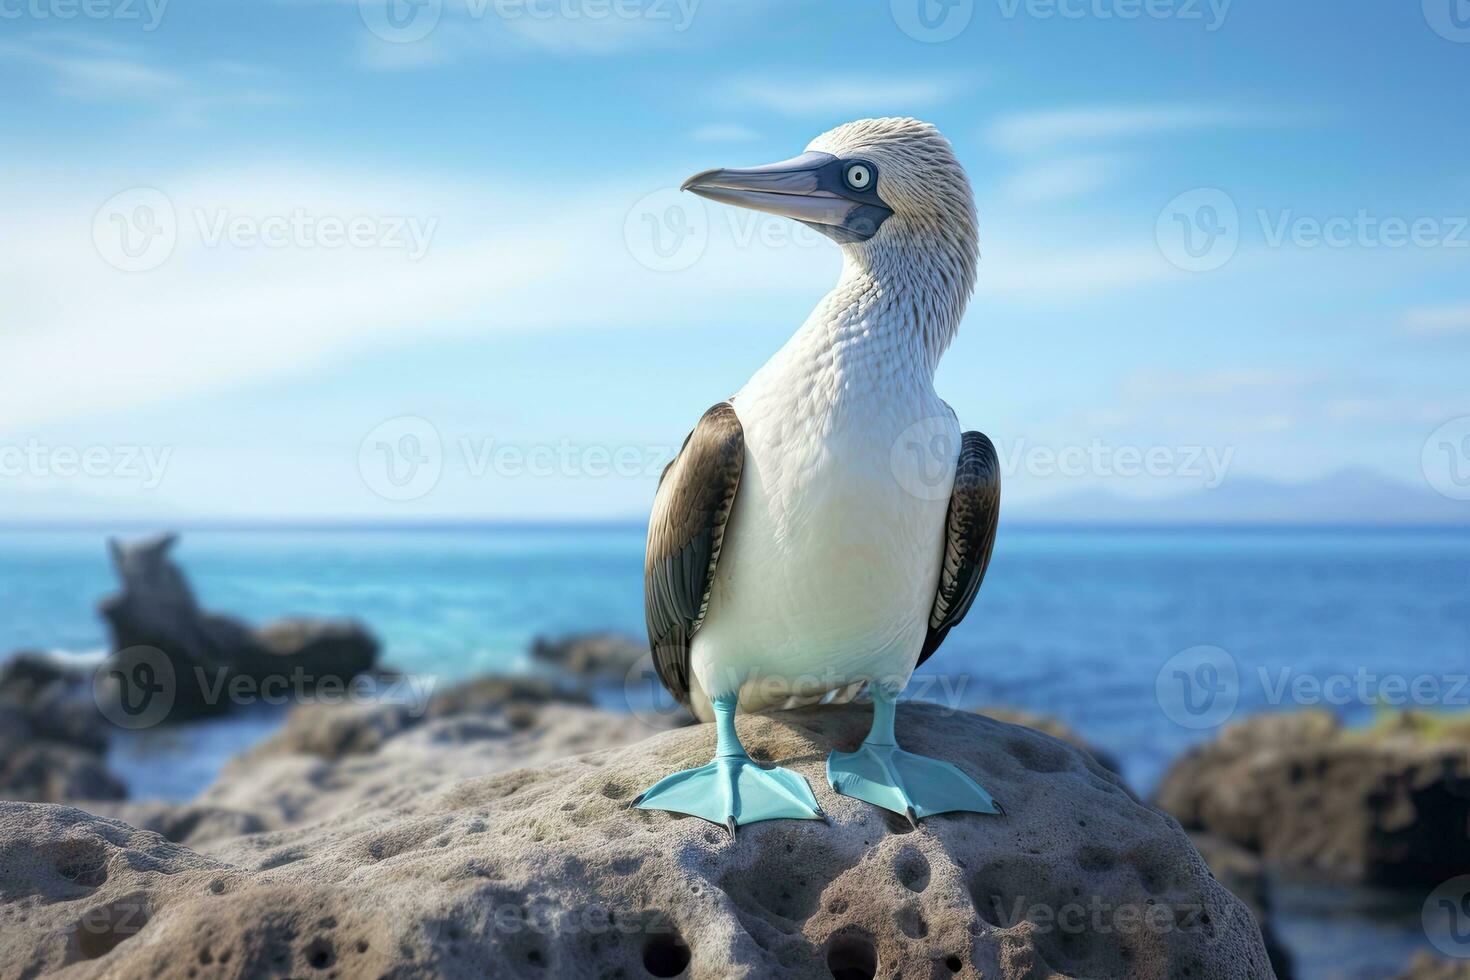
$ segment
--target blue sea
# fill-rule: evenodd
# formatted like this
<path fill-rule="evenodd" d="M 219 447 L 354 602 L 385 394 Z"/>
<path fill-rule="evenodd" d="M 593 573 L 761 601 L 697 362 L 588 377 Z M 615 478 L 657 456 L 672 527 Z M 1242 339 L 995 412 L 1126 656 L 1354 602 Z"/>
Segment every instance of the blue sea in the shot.
<path fill-rule="evenodd" d="M 1470 691 L 1457 681 L 1470 669 L 1470 533 L 1464 530 L 1316 529 L 1082 529 L 1004 527 L 977 605 L 913 684 L 927 698 L 960 706 L 1007 705 L 1057 717 L 1119 761 L 1130 783 L 1146 795 L 1173 757 L 1217 729 L 1196 727 L 1259 712 L 1319 704 L 1355 722 L 1370 720 L 1379 702 L 1465 710 Z M 204 606 L 257 621 L 283 615 L 357 616 L 383 639 L 387 664 L 444 683 L 483 672 L 528 670 L 526 648 L 534 636 L 606 628 L 641 635 L 642 526 L 473 526 L 424 529 L 202 529 L 185 532 L 175 552 Z M 95 604 L 115 586 L 100 530 L 0 531 L 0 651 L 21 648 L 97 654 L 108 644 Z M 1307 966 L 1335 962 L 1347 934 L 1366 937 L 1351 976 L 1386 975 L 1424 942 L 1399 898 L 1365 894 L 1345 900 L 1375 910 L 1365 921 L 1309 888 L 1291 889 L 1284 930 Z M 272 715 L 248 714 L 224 726 L 204 724 L 119 745 L 115 762 L 139 795 L 187 796 L 207 783 L 223 759 L 274 727 Z M 163 748 L 184 761 L 150 784 L 149 753 Z M 1185 702 L 1163 695 L 1180 675 L 1203 683 Z M 1324 967 L 1307 975 L 1340 975 Z"/>

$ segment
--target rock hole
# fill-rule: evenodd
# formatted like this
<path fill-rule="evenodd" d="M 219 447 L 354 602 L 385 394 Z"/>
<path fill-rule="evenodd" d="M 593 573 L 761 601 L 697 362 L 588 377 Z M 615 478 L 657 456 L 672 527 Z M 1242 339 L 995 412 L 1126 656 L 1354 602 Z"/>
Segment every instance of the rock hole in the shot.
<path fill-rule="evenodd" d="M 84 914 L 78 928 L 78 947 L 84 958 L 93 959 L 105 956 L 123 942 L 138 933 L 148 923 L 148 914 L 141 896 L 132 896 L 91 910 Z"/>
<path fill-rule="evenodd" d="M 952 973 L 959 973 L 963 966 L 962 960 L 957 955 L 950 955 L 944 961 L 946 968 Z"/>
<path fill-rule="evenodd" d="M 687 945 L 677 932 L 650 936 L 643 948 L 642 957 L 644 968 L 651 976 L 663 978 L 676 977 L 684 973 L 691 959 L 691 954 Z"/>
<path fill-rule="evenodd" d="M 882 818 L 888 833 L 897 835 L 908 834 L 914 831 L 906 816 L 893 813 L 885 810 Z"/>
<path fill-rule="evenodd" d="M 1116 862 L 1116 856 L 1105 848 L 1094 845 L 1089 845 L 1082 847 L 1078 854 L 1078 864 L 1085 871 L 1092 873 L 1104 872 L 1112 869 Z"/>
<path fill-rule="evenodd" d="M 1002 928 L 1002 921 L 1005 917 L 1005 900 L 999 892 L 993 891 L 976 892 L 973 897 L 977 914 L 988 924 L 993 927 Z"/>
<path fill-rule="evenodd" d="M 64 840 L 56 850 L 54 867 L 62 877 L 82 887 L 96 888 L 107 881 L 107 850 L 92 840 Z"/>
<path fill-rule="evenodd" d="M 912 892 L 921 893 L 927 888 L 931 877 L 931 870 L 927 859 L 919 852 L 907 847 L 896 859 L 894 863 L 895 875 L 903 886 Z"/>
<path fill-rule="evenodd" d="M 876 948 L 870 936 L 852 933 L 839 934 L 832 942 L 827 953 L 827 966 L 834 980 L 874 980 L 878 966 Z"/>
<path fill-rule="evenodd" d="M 915 939 L 923 938 L 928 935 L 928 925 L 918 908 L 914 906 L 909 906 L 900 910 L 895 917 L 896 922 L 901 931 L 910 938 Z"/>
<path fill-rule="evenodd" d="M 307 948 L 305 952 L 307 963 L 315 970 L 327 970 L 335 964 L 336 960 L 335 949 L 329 940 L 324 937 L 316 938 Z"/>

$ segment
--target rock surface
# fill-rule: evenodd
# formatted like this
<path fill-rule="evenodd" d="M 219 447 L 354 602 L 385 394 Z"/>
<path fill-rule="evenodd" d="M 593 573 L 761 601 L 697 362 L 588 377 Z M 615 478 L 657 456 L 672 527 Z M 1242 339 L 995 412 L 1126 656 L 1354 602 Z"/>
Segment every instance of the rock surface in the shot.
<path fill-rule="evenodd" d="M 261 692 L 308 692 L 324 685 L 343 685 L 374 667 L 380 649 L 376 640 L 363 626 L 351 621 L 281 620 L 256 630 L 234 618 L 202 610 L 180 567 L 168 557 L 177 536 L 163 535 L 125 544 L 114 539 L 108 543 L 122 591 L 103 600 L 99 608 L 112 633 L 112 655 L 101 670 L 110 686 L 98 686 L 105 714 L 124 720 L 133 715 L 148 725 L 222 713 L 244 698 L 259 699 Z"/>
<path fill-rule="evenodd" d="M 1068 725 L 1054 718 L 1019 709 L 997 706 L 987 706 L 976 709 L 982 715 L 1010 724 L 1024 726 L 1044 733 L 1089 753 L 1100 765 L 1114 773 L 1121 775 L 1121 768 L 1112 756 L 1089 743 Z"/>
<path fill-rule="evenodd" d="M 1420 952 L 1403 972 L 1395 980 L 1470 980 L 1470 960 L 1451 960 L 1438 958 L 1426 952 Z"/>
<path fill-rule="evenodd" d="M 126 797 L 126 786 L 105 766 L 106 730 L 81 672 L 69 670 L 42 654 L 21 652 L 0 664 L 0 798 L 45 802 L 72 800 L 114 800 Z"/>
<path fill-rule="evenodd" d="M 1259 857 L 1223 839 L 1202 833 L 1192 833 L 1190 838 L 1216 879 L 1248 906 L 1261 929 L 1263 940 L 1278 980 L 1290 980 L 1295 974 L 1291 955 L 1275 930 L 1272 919 L 1273 907 L 1269 881 L 1263 863 Z"/>
<path fill-rule="evenodd" d="M 706 762 L 714 749 L 712 725 L 669 731 L 625 745 L 647 731 L 633 718 L 551 701 L 519 728 L 506 716 L 446 714 L 384 738 L 375 751 L 324 756 L 286 751 L 251 755 L 199 801 L 201 826 L 228 813 L 253 815 L 267 831 L 233 836 L 227 823 L 184 846 L 126 824 L 59 806 L 0 803 L 0 977 L 60 970 L 73 977 L 347 976 L 688 977 L 1270 977 L 1271 968 L 1251 912 L 1214 879 L 1175 821 L 1141 802 L 1090 757 L 1044 734 L 973 715 L 908 704 L 899 710 L 899 735 L 910 749 L 956 761 L 1004 801 L 1008 816 L 941 815 L 911 833 L 905 821 L 827 790 L 822 767 L 829 749 L 855 747 L 869 724 L 866 706 L 825 706 L 739 720 L 751 753 L 796 769 L 810 781 L 831 822 L 770 822 L 742 828 L 733 842 L 712 823 L 628 808 L 638 791 L 670 771 Z"/>
<path fill-rule="evenodd" d="M 551 638 L 537 637 L 531 645 L 531 656 L 533 660 L 563 674 L 591 681 L 623 681 L 634 666 L 647 656 L 648 646 L 644 640 L 609 632 L 590 632 Z"/>
<path fill-rule="evenodd" d="M 1173 765 L 1156 790 L 1156 802 L 1188 828 L 1209 832 L 1274 861 L 1353 882 L 1384 885 L 1435 884 L 1453 875 L 1470 873 L 1470 741 L 1452 737 L 1427 737 L 1412 728 L 1363 732 L 1344 729 L 1330 713 L 1307 711 L 1291 714 L 1258 716 L 1228 727 L 1217 740 L 1192 750 Z"/>

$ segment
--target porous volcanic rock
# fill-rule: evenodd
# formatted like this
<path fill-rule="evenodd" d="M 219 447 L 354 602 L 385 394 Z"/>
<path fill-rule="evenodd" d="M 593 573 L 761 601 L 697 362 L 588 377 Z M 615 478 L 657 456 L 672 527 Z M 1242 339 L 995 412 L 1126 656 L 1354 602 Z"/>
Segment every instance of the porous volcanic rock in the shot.
<path fill-rule="evenodd" d="M 1290 980 L 1295 974 L 1292 958 L 1285 945 L 1277 934 L 1272 919 L 1273 907 L 1269 880 L 1262 861 L 1259 857 L 1223 839 L 1202 833 L 1191 833 L 1190 838 L 1215 877 L 1250 908 L 1258 923 L 1273 967 L 1279 980 Z"/>
<path fill-rule="evenodd" d="M 265 821 L 285 828 L 212 840 L 191 849 L 122 823 L 59 806 L 0 803 L 0 976 L 28 976 L 55 969 L 74 977 L 435 976 L 458 977 L 1046 977 L 1270 977 L 1272 969 L 1250 910 L 1215 880 L 1174 819 L 1142 803 L 1093 759 L 1048 735 L 975 715 L 902 705 L 897 730 L 909 749 L 955 761 L 1005 803 L 1007 815 L 941 814 L 912 832 L 905 820 L 828 790 L 823 775 L 826 754 L 858 744 L 871 720 L 866 705 L 824 706 L 739 719 L 751 754 L 794 768 L 812 784 L 828 821 L 771 821 L 741 828 L 735 838 L 701 819 L 630 809 L 635 794 L 669 772 L 708 761 L 715 745 L 712 725 L 677 729 L 614 748 L 606 712 L 550 703 L 532 725 L 490 740 L 454 727 L 495 723 L 472 715 L 434 719 L 387 740 L 374 755 L 263 757 L 241 787 L 287 776 L 278 766 L 295 762 L 301 790 L 335 803 Z M 528 767 L 475 775 L 475 746 L 499 742 L 498 765 L 524 749 Z M 544 763 L 534 753 L 542 723 L 582 754 Z"/>
<path fill-rule="evenodd" d="M 1453 875 L 1470 873 L 1470 742 L 1455 734 L 1432 737 L 1411 724 L 1382 726 L 1368 731 L 1347 730 L 1327 712 L 1307 712 L 1261 715 L 1228 727 L 1216 740 L 1193 749 L 1173 764 L 1156 789 L 1156 802 L 1188 828 L 1212 833 L 1273 861 L 1357 883 L 1386 885 L 1435 884 Z"/>

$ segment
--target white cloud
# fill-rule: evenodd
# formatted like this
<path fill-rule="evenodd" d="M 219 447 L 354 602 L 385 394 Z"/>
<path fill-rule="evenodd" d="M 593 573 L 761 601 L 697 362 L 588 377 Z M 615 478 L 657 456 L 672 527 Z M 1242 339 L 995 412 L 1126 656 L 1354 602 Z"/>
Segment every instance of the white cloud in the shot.
<path fill-rule="evenodd" d="M 1118 246 L 1062 251 L 1033 250 L 1013 241 L 1006 250 L 983 251 L 979 270 L 977 296 L 1046 304 L 1067 303 L 1082 297 L 1125 290 L 1165 280 L 1177 279 L 1181 274 L 1164 260 L 1156 248 Z"/>
<path fill-rule="evenodd" d="M 1018 205 L 1061 202 L 1085 196 L 1115 182 L 1124 170 L 1125 158 L 1117 155 L 1095 154 L 1054 158 L 1027 165 L 1004 180 L 999 187 L 1001 200 Z"/>
<path fill-rule="evenodd" d="M 1193 105 L 1099 105 L 1042 110 L 1004 116 L 992 123 L 987 132 L 988 141 L 998 149 L 1016 153 L 1036 152 L 1066 145 L 1177 131 L 1220 128 L 1259 124 L 1271 120 L 1263 115 L 1229 108 Z"/>
<path fill-rule="evenodd" d="M 173 72 L 160 70 L 145 64 L 122 47 L 111 45 L 75 44 L 63 38 L 47 35 L 20 42 L 0 43 L 0 54 L 37 66 L 49 73 L 56 92 L 71 98 L 99 100 L 159 99 L 175 95 L 186 87 L 185 79 Z"/>
<path fill-rule="evenodd" d="M 1470 304 L 1457 306 L 1431 307 L 1422 307 L 1409 310 L 1402 316 L 1402 327 L 1410 333 L 1424 335 L 1444 335 L 1470 333 Z"/>
<path fill-rule="evenodd" d="M 0 239 L 0 295 L 6 296 L 6 325 L 0 336 L 0 417 L 8 431 L 53 420 L 101 415 L 288 375 L 309 375 L 360 351 L 424 343 L 447 335 L 549 326 L 602 327 L 699 324 L 713 319 L 738 295 L 755 316 L 787 315 L 795 325 L 836 276 L 837 252 L 825 239 L 790 222 L 707 205 L 708 246 L 690 267 L 666 273 L 639 264 L 625 238 L 625 227 L 640 228 L 637 204 L 649 189 L 626 185 L 590 186 L 572 198 L 561 185 L 540 186 L 478 175 L 474 184 L 294 167 L 276 172 L 224 170 L 163 176 L 156 181 L 176 214 L 177 246 L 164 263 L 151 271 L 123 272 L 107 264 L 94 241 L 94 215 L 119 188 L 91 178 L 34 173 L 0 173 L 0 208 L 17 234 Z M 405 248 L 321 246 L 288 230 L 283 243 L 230 243 L 226 230 L 236 218 L 255 228 L 289 225 L 299 213 L 301 222 L 318 228 L 322 218 L 369 218 L 383 231 L 398 217 L 434 230 L 423 258 L 413 262 Z M 48 187 L 68 188 L 66 197 L 45 197 Z M 103 214 L 102 235 L 112 233 L 115 221 Z M 750 297 L 749 282 L 762 282 L 760 296 Z"/>
<path fill-rule="evenodd" d="M 687 44 L 697 28 L 716 16 L 750 17 L 754 12 L 739 8 L 723 11 L 705 8 L 700 0 L 636 0 L 607 3 L 594 0 L 445 0 L 428 34 L 410 42 L 386 40 L 363 28 L 357 37 L 360 63 L 369 68 L 395 70 L 466 60 L 487 55 L 512 55 L 528 51 L 570 57 L 615 55 L 637 50 Z M 335 0 L 355 7 L 360 0 Z"/>
<path fill-rule="evenodd" d="M 834 113 L 850 113 L 856 115 L 876 115 L 924 108 L 947 100 L 960 93 L 965 86 L 960 79 L 908 75 L 888 78 L 865 76 L 768 79 L 736 79 L 726 85 L 722 94 L 725 102 L 749 108 L 767 110 L 790 116 L 820 115 Z"/>
<path fill-rule="evenodd" d="M 132 102 L 153 107 L 162 122 L 182 127 L 205 124 L 214 112 L 225 107 L 272 107 L 290 104 L 295 99 L 268 87 L 271 73 L 267 68 L 230 61 L 214 61 L 191 73 L 159 69 L 145 63 L 142 54 L 128 45 L 69 38 L 57 35 L 33 35 L 24 42 L 0 43 L 0 54 L 40 67 L 46 74 L 55 93 L 66 98 L 93 101 Z"/>
<path fill-rule="evenodd" d="M 690 137 L 693 141 L 706 142 L 747 142 L 759 138 L 759 133 L 752 129 L 742 125 L 730 123 L 717 123 L 700 126 L 691 132 Z"/>

